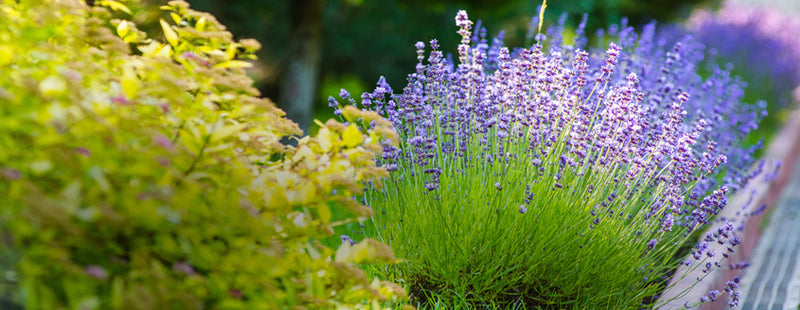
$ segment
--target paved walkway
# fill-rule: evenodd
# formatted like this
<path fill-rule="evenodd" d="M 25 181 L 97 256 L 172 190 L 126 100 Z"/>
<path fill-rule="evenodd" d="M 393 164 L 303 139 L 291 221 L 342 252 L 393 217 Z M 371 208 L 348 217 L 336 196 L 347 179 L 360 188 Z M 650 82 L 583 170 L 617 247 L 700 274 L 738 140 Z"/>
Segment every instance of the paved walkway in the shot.
<path fill-rule="evenodd" d="M 777 203 L 772 208 L 771 214 L 766 225 L 766 229 L 758 242 L 749 259 L 752 265 L 744 271 L 740 288 L 743 296 L 740 305 L 740 309 L 771 310 L 795 310 L 800 309 L 800 160 L 796 154 L 788 159 L 794 161 L 794 167 Z M 788 15 L 800 18 L 800 0 L 728 0 L 739 6 L 748 7 L 763 7 L 775 10 Z"/>
<path fill-rule="evenodd" d="M 800 165 L 796 165 L 791 177 L 791 181 L 784 189 L 778 204 L 774 206 L 766 229 L 751 258 L 752 265 L 746 270 L 740 288 L 743 295 L 740 309 L 775 310 L 796 310 L 800 304 L 800 262 Z"/>
<path fill-rule="evenodd" d="M 734 0 L 729 2 L 731 2 L 739 6 L 748 7 L 764 7 L 777 10 L 781 12 L 788 13 L 800 16 L 800 1 L 794 0 Z"/>

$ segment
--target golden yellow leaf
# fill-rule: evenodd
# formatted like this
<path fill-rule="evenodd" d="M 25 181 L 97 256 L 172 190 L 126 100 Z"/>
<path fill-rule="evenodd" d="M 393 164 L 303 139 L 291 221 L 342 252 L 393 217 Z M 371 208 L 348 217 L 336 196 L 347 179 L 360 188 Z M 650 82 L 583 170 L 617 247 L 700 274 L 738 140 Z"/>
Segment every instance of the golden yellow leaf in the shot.
<path fill-rule="evenodd" d="M 342 137 L 344 145 L 348 147 L 354 147 L 358 145 L 363 141 L 363 137 L 359 129 L 355 124 L 351 124 L 342 132 Z"/>
<path fill-rule="evenodd" d="M 292 161 L 295 162 L 299 162 L 303 160 L 312 161 L 315 159 L 316 154 L 312 151 L 310 147 L 306 145 L 300 145 L 295 152 L 295 153 L 292 157 Z"/>
<path fill-rule="evenodd" d="M 172 50 L 170 45 L 164 44 L 155 41 L 151 41 L 148 45 L 142 45 L 138 46 L 138 50 L 142 51 L 142 55 L 146 57 L 171 57 Z"/>
<path fill-rule="evenodd" d="M 322 127 L 318 132 L 317 137 L 318 142 L 320 147 L 323 152 L 329 152 L 332 147 L 331 138 L 331 134 L 330 130 L 326 127 Z"/>
<path fill-rule="evenodd" d="M 203 31 L 205 28 L 207 21 L 206 17 L 204 16 L 199 19 L 198 20 L 195 25 L 195 29 L 198 31 Z"/>
<path fill-rule="evenodd" d="M 117 1 L 111 0 L 101 0 L 96 2 L 96 5 L 108 7 L 112 9 L 112 10 L 121 11 L 126 12 L 124 13 L 132 14 L 132 13 L 129 8 L 123 4 Z"/>
<path fill-rule="evenodd" d="M 301 183 L 298 189 L 294 193 L 294 197 L 290 199 L 293 202 L 298 205 L 305 205 L 315 200 L 317 195 L 317 191 L 316 187 L 314 183 L 309 181 L 306 181 Z"/>
<path fill-rule="evenodd" d="M 116 31 L 117 30 L 118 37 L 119 36 L 123 38 L 128 34 L 130 30 L 131 22 L 127 21 L 123 21 L 118 24 Z"/>
<path fill-rule="evenodd" d="M 232 43 L 227 47 L 226 52 L 226 58 L 227 60 L 231 60 L 236 56 L 236 52 L 240 44 L 234 43 Z"/>
<path fill-rule="evenodd" d="M 177 34 L 171 27 L 164 19 L 160 19 L 160 23 L 165 36 L 168 42 L 173 46 L 177 46 L 179 42 L 179 38 Z"/>
<path fill-rule="evenodd" d="M 343 242 L 339 248 L 337 250 L 335 256 L 335 261 L 339 263 L 342 263 L 349 262 L 350 250 L 351 252 L 352 246 L 349 242 Z"/>
<path fill-rule="evenodd" d="M 236 60 L 228 60 L 230 61 L 225 61 L 217 64 L 212 67 L 216 68 L 247 68 L 252 67 L 252 63 L 244 61 Z"/>
<path fill-rule="evenodd" d="M 326 225 L 330 223 L 332 217 L 332 213 L 329 207 L 326 203 L 320 203 L 317 208 L 321 222 Z"/>
<path fill-rule="evenodd" d="M 242 130 L 247 127 L 245 124 L 231 124 L 217 129 L 212 133 L 210 138 L 210 142 L 215 142 L 226 138 Z"/>
<path fill-rule="evenodd" d="M 165 45 L 167 44 L 163 45 L 160 45 L 160 48 L 156 51 L 155 56 L 158 57 L 171 57 L 172 51 L 172 47 L 169 45 Z"/>
<path fill-rule="evenodd" d="M 170 15 L 173 20 L 175 23 L 176 24 L 180 24 L 182 19 L 181 16 L 173 12 L 170 12 Z"/>
<path fill-rule="evenodd" d="M 120 79 L 120 85 L 124 94 L 131 99 L 136 98 L 139 88 L 139 82 L 135 75 L 136 74 L 125 72 Z"/>
<path fill-rule="evenodd" d="M 349 261 L 355 263 L 361 263 L 367 260 L 369 256 L 369 245 L 366 241 L 362 241 L 357 244 L 351 249 L 349 257 Z"/>

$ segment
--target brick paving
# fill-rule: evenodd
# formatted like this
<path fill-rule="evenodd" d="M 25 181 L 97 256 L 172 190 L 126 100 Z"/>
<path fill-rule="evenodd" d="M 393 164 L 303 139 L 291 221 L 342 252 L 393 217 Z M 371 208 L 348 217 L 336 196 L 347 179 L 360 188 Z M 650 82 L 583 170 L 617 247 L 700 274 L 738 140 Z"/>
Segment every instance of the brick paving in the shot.
<path fill-rule="evenodd" d="M 784 189 L 784 193 L 771 215 L 764 234 L 756 247 L 751 259 L 752 265 L 746 270 L 740 287 L 743 294 L 741 305 L 742 309 L 786 310 L 790 309 L 795 310 L 800 306 L 800 255 L 800 168 L 796 166 L 791 183 Z"/>

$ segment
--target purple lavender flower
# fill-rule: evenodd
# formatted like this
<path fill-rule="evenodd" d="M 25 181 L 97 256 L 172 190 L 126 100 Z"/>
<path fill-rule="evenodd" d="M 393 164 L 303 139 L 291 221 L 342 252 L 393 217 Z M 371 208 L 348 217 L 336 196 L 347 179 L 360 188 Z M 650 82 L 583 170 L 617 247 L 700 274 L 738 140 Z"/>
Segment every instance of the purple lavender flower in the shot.
<path fill-rule="evenodd" d="M 711 290 L 707 295 L 708 299 L 709 299 L 712 301 L 716 301 L 718 296 L 719 296 L 719 291 L 717 290 Z"/>
<path fill-rule="evenodd" d="M 343 100 L 347 100 L 351 98 L 350 94 L 347 90 L 343 89 L 341 89 L 339 95 Z"/>
<path fill-rule="evenodd" d="M 341 242 L 344 243 L 346 242 L 350 244 L 351 245 L 355 245 L 357 242 L 350 237 L 346 235 L 342 234 L 344 235 L 340 235 Z"/>
<path fill-rule="evenodd" d="M 424 50 L 425 45 L 424 42 L 420 41 L 419 41 L 415 44 L 415 48 L 416 47 L 418 51 L 423 50 Z M 417 52 L 420 54 L 423 54 L 421 53 Z"/>
<path fill-rule="evenodd" d="M 655 207 L 646 217 L 661 213 L 662 230 L 670 231 L 675 223 L 689 229 L 705 223 L 728 203 L 718 194 L 703 196 L 716 186 L 714 178 L 697 176 L 698 167 L 711 176 L 734 157 L 733 167 L 729 166 L 723 184 L 736 190 L 755 149 L 744 149 L 735 144 L 751 129 L 731 130 L 746 118 L 759 119 L 748 110 L 729 105 L 720 105 L 721 97 L 740 101 L 741 84 L 722 71 L 704 81 L 695 71 L 703 48 L 690 38 L 684 38 L 670 47 L 663 43 L 654 43 L 654 26 L 649 25 L 639 39 L 625 22 L 608 32 L 620 40 L 620 44 L 610 43 L 604 54 L 573 49 L 572 53 L 564 54 L 559 46 L 551 46 L 548 56 L 539 45 L 520 51 L 516 58 L 510 58 L 507 49 L 497 46 L 496 71 L 486 70 L 487 48 L 479 44 L 486 37 L 480 29 L 473 30 L 465 11 L 459 11 L 455 19 L 462 39 L 459 48 L 459 63 L 452 69 L 444 64 L 436 41 L 431 42 L 432 51 L 427 64 L 423 64 L 423 42 L 416 42 L 419 67 L 402 94 L 385 101 L 390 89 L 383 78 L 365 106 L 376 105 L 375 110 L 387 116 L 399 131 L 405 131 L 407 150 L 401 151 L 387 146 L 383 160 L 391 171 L 406 151 L 414 163 L 424 167 L 446 154 L 464 158 L 479 158 L 468 154 L 469 141 L 479 141 L 489 152 L 478 157 L 491 164 L 503 157 L 502 145 L 489 145 L 489 134 L 495 135 L 498 141 L 523 138 L 531 148 L 533 161 L 540 161 L 539 154 L 548 154 L 564 131 L 569 133 L 564 141 L 569 148 L 559 158 L 554 187 L 559 190 L 565 186 L 558 180 L 562 169 L 597 166 L 606 168 L 624 167 L 624 178 L 614 178 L 615 183 L 622 182 L 626 188 L 664 182 L 670 203 L 663 205 L 678 211 L 681 205 L 698 206 L 689 212 L 662 213 Z M 692 183 L 696 183 L 688 201 L 678 193 Z M 707 84 L 734 96 L 709 94 Z M 424 185 L 428 191 L 438 188 L 432 176 Z M 433 120 L 437 120 L 441 135 L 434 135 Z M 590 88 L 589 76 L 602 88 Z M 550 31 L 551 41 L 558 42 L 556 31 Z M 646 178 L 654 178 L 656 183 L 640 184 Z M 635 62 L 630 53 L 640 54 Z M 624 70 L 615 70 L 622 62 Z M 688 110 L 700 112 L 690 116 Z M 536 96 L 525 98 L 526 93 Z M 696 151 L 703 148 L 702 156 Z"/>
<path fill-rule="evenodd" d="M 455 19 L 456 23 L 456 26 L 461 27 L 469 27 L 472 25 L 472 21 L 470 21 L 465 10 L 459 10 L 456 15 Z"/>
<path fill-rule="evenodd" d="M 657 240 L 655 239 L 651 239 L 647 244 L 647 251 L 649 251 L 654 249 L 657 243 Z"/>
<path fill-rule="evenodd" d="M 455 19 L 461 39 L 456 62 L 445 59 L 436 40 L 431 41 L 427 59 L 422 41 L 415 43 L 417 66 L 401 93 L 395 95 L 382 77 L 374 91 L 361 96 L 363 106 L 386 116 L 401 137 L 399 146 L 385 145 L 379 161 L 392 175 L 390 184 L 413 187 L 437 205 L 444 199 L 461 199 L 460 188 L 476 189 L 487 195 L 486 201 L 469 201 L 455 213 L 488 207 L 499 212 L 514 204 L 502 200 L 507 195 L 524 200 L 517 212 L 534 215 L 519 218 L 522 222 L 539 216 L 545 207 L 528 209 L 526 205 L 542 202 L 550 208 L 570 208 L 552 212 L 576 212 L 586 217 L 579 234 L 593 238 L 612 229 L 632 240 L 624 240 L 635 246 L 637 259 L 662 262 L 670 260 L 670 246 L 681 247 L 695 231 L 715 222 L 715 216 L 728 205 L 727 197 L 761 172 L 748 170 L 760 145 L 743 146 L 742 141 L 761 119 L 763 106 L 742 103 L 744 83 L 725 69 L 715 67 L 707 78 L 698 74 L 698 65 L 704 58 L 703 46 L 688 35 L 671 42 L 657 36 L 654 23 L 645 27 L 640 36 L 624 21 L 607 32 L 615 40 L 606 47 L 583 50 L 586 40 L 581 26 L 573 47 L 563 45 L 562 20 L 533 46 L 510 51 L 499 38 L 489 46 L 485 29 L 477 25 L 474 31 L 465 11 L 459 11 Z M 710 245 L 716 243 L 732 248 L 740 243 L 732 224 L 727 223 L 697 242 L 685 264 L 701 264 L 706 272 L 723 265 Z M 478 179 L 481 185 L 458 183 Z M 718 294 L 708 294 L 704 300 L 715 300 Z M 510 175 L 526 176 L 518 179 L 506 179 Z M 585 252 L 593 246 L 578 245 Z M 655 279 L 653 274 L 637 277 Z M 339 107 L 332 97 L 331 106 Z"/>

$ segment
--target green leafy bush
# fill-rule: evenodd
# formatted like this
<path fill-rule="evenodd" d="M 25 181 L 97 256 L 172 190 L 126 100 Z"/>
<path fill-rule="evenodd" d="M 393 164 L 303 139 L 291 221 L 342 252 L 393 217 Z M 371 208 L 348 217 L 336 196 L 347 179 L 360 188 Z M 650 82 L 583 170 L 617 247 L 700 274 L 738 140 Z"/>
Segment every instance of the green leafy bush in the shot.
<path fill-rule="evenodd" d="M 19 0 L 0 3 L 0 120 L 0 226 L 13 238 L 13 248 L 22 254 L 16 268 L 20 276 L 19 291 L 24 307 L 32 309 L 184 309 L 366 308 L 404 297 L 403 289 L 391 283 L 370 280 L 357 268 L 357 264 L 395 261 L 389 248 L 372 240 L 334 250 L 318 242 L 332 233 L 332 226 L 369 215 L 371 210 L 350 199 L 367 183 L 387 174 L 371 158 L 382 149 L 378 141 L 394 141 L 389 123 L 374 113 L 348 108 L 343 113 L 353 124 L 327 122 L 316 137 L 302 137 L 294 147 L 280 143 L 280 138 L 300 132 L 270 100 L 260 98 L 243 69 L 260 46 L 255 40 L 233 41 L 231 34 L 210 15 L 190 10 L 185 2 L 175 0 L 162 8 L 173 21 L 160 20 L 166 43 L 148 37 L 132 21 L 140 8 L 137 2 L 96 1 L 94 8 L 76 0 Z"/>

